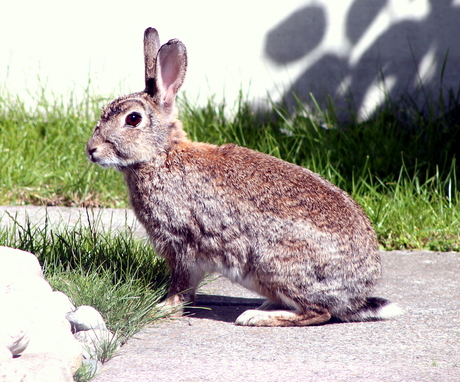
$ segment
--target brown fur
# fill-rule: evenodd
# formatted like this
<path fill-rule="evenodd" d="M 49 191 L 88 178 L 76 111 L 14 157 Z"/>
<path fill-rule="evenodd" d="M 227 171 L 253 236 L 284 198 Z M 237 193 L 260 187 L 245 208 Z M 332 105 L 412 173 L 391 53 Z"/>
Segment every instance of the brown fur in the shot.
<path fill-rule="evenodd" d="M 236 322 L 242 325 L 289 326 L 318 324 L 329 320 L 332 316 L 344 319 L 359 319 L 361 312 L 368 313 L 370 302 L 369 295 L 380 274 L 381 268 L 376 239 L 369 220 L 357 203 L 341 190 L 311 171 L 270 156 L 234 145 L 217 146 L 189 141 L 174 113 L 174 97 L 185 76 L 186 60 L 185 47 L 176 39 L 161 47 L 155 30 L 148 29 L 145 34 L 146 68 L 146 91 L 119 98 L 106 107 L 87 145 L 88 159 L 104 166 L 112 166 L 123 173 L 129 190 L 130 201 L 138 219 L 145 227 L 158 254 L 168 261 L 172 278 L 168 301 L 172 305 L 194 301 L 196 287 L 206 272 L 218 272 L 267 298 L 272 302 L 288 307 L 292 311 L 246 311 Z M 143 119 L 137 126 L 130 126 L 125 119 L 134 111 Z M 374 299 L 373 311 L 377 314 L 379 308 L 390 303 L 384 299 Z"/>

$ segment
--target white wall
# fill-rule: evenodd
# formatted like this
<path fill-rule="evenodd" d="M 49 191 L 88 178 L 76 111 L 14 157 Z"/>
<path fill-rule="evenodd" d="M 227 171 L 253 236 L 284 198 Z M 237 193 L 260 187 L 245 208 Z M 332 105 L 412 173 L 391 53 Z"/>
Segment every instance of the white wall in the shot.
<path fill-rule="evenodd" d="M 185 42 L 189 53 L 189 69 L 184 89 L 188 97 L 202 103 L 214 94 L 219 102 L 224 99 L 232 105 L 241 88 L 250 99 L 285 99 L 290 103 L 290 88 L 294 89 L 307 99 L 311 90 L 319 100 L 327 93 L 334 95 L 339 106 L 344 106 L 347 92 L 351 90 L 356 106 L 363 112 L 372 109 L 382 97 L 383 84 L 379 82 L 379 71 L 384 74 L 386 91 L 393 95 L 404 89 L 414 92 L 421 77 L 428 88 L 439 86 L 445 53 L 450 50 L 444 73 L 445 85 L 459 88 L 460 79 L 460 0 L 287 0 L 270 2 L 259 0 L 223 2 L 213 0 L 179 1 L 135 0 L 128 1 L 84 0 L 76 1 L 56 0 L 5 1 L 0 7 L 2 18 L 0 25 L 0 86 L 25 99 L 38 93 L 41 86 L 55 95 L 67 95 L 69 90 L 82 94 L 90 78 L 93 91 L 98 94 L 109 95 L 141 90 L 143 86 L 142 38 L 144 29 L 149 25 L 157 28 L 163 41 L 176 37 Z"/>

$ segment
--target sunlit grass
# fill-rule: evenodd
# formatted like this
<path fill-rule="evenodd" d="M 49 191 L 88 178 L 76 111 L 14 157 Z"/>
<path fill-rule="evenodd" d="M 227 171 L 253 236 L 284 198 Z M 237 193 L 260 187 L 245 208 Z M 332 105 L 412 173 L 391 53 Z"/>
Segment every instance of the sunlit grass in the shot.
<path fill-rule="evenodd" d="M 126 206 L 124 187 L 121 178 L 112 172 L 102 171 L 88 162 L 85 156 L 85 144 L 92 129 L 102 104 L 108 101 L 93 98 L 81 104 L 65 105 L 61 100 L 50 103 L 43 99 L 34 110 L 27 110 L 21 100 L 2 97 L 0 101 L 0 167 L 2 172 L 0 198 L 1 204 L 23 204 L 83 206 L 99 205 Z M 90 192 L 94 187 L 97 191 L 97 195 Z"/>
<path fill-rule="evenodd" d="M 427 249 L 437 251 L 460 251 L 460 197 L 457 178 L 460 141 L 460 94 L 451 92 L 448 100 L 441 104 L 434 100 L 425 108 L 418 108 L 410 98 L 387 102 L 365 122 L 358 122 L 351 109 L 347 121 L 339 121 L 332 104 L 327 110 L 308 111 L 302 104 L 293 112 L 272 104 L 268 111 L 256 112 L 242 98 L 230 114 L 226 107 L 210 101 L 206 107 L 195 107 L 183 99 L 179 101 L 180 116 L 191 139 L 217 144 L 234 143 L 267 153 L 315 171 L 348 192 L 361 204 L 373 223 L 382 249 Z M 99 116 L 100 109 L 109 100 L 90 96 L 82 102 L 48 101 L 42 96 L 33 110 L 27 109 L 22 101 L 0 92 L 0 204 L 22 204 L 99 207 L 128 207 L 126 189 L 121 174 L 89 163 L 85 156 L 85 145 Z M 114 233 L 105 231 L 95 220 L 87 228 L 41 227 L 18 223 L 7 229 L 0 230 L 0 244 L 29 251 L 37 255 L 52 286 L 68 295 L 76 305 L 92 305 L 100 311 L 122 343 L 142 327 L 165 315 L 155 307 L 166 291 L 167 271 L 164 262 L 158 259 L 147 242 L 135 239 L 130 231 Z M 110 359 L 110 348 L 102 357 Z"/>
<path fill-rule="evenodd" d="M 435 99 L 426 108 L 420 108 L 408 97 L 396 101 L 388 100 L 379 111 L 364 122 L 358 122 L 351 110 L 346 121 L 339 121 L 332 104 L 327 110 L 309 111 L 300 103 L 293 113 L 278 105 L 272 105 L 268 111 L 255 112 L 243 98 L 229 113 L 228 107 L 210 101 L 206 107 L 195 107 L 182 98 L 179 102 L 180 116 L 191 139 L 217 144 L 234 143 L 273 155 L 313 170 L 348 192 L 361 203 L 374 223 L 382 248 L 427 248 L 435 250 L 458 249 L 458 233 L 455 228 L 459 215 L 458 163 L 456 159 L 460 145 L 460 102 L 458 93 L 452 92 L 442 108 Z M 108 100 L 90 96 L 82 103 L 49 102 L 41 98 L 35 110 L 27 110 L 20 100 L 4 95 L 0 99 L 0 164 L 2 175 L 0 182 L 0 203 L 5 204 L 128 207 L 126 189 L 121 174 L 89 163 L 85 156 L 85 145 L 99 116 L 100 109 Z"/>

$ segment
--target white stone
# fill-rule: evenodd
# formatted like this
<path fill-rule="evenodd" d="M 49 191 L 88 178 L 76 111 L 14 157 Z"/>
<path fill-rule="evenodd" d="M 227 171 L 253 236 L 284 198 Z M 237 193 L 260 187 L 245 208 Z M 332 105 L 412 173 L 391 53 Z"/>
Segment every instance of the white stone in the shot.
<path fill-rule="evenodd" d="M 9 368 L 0 368 L 0 381 L 26 381 L 72 381 L 72 376 L 81 365 L 82 361 L 82 351 L 80 343 L 73 337 L 70 324 L 65 317 L 66 313 L 74 309 L 73 305 L 65 294 L 58 292 L 53 292 L 49 283 L 45 280 L 37 259 L 33 254 L 0 246 L 0 348 L 9 348 L 10 354 L 22 356 L 7 362 Z M 4 370 L 8 370 L 8 377 L 3 377 Z"/>
<path fill-rule="evenodd" d="M 50 285 L 42 278 L 34 272 L 28 277 L 24 275 L 19 276 L 14 279 L 14 271 L 0 280 L 0 305 L 2 313 L 0 316 L 0 344 L 7 346 L 14 355 L 20 355 L 26 348 L 30 340 L 31 333 L 37 331 L 38 327 L 34 324 L 37 319 L 41 320 L 46 300 L 53 294 Z"/>
<path fill-rule="evenodd" d="M 3 346 L 0 345 L 0 365 L 12 359 L 13 355 L 9 349 L 7 347 Z"/>
<path fill-rule="evenodd" d="M 35 275 L 38 276 L 43 277 L 43 273 L 40 265 L 38 260 L 35 255 L 28 252 L 17 249 L 7 247 L 3 246 L 0 246 L 0 264 L 2 264 L 2 267 L 0 267 L 0 279 L 13 273 L 16 274 L 21 274 L 29 276 Z"/>
<path fill-rule="evenodd" d="M 57 314 L 61 314 L 65 318 L 66 314 L 74 310 L 75 310 L 75 306 L 67 295 L 60 291 L 54 291 L 53 290 L 51 299 L 53 308 Z"/>
<path fill-rule="evenodd" d="M 119 348 L 119 344 L 114 335 L 110 331 L 101 329 L 92 329 L 90 330 L 77 332 L 74 336 L 80 343 L 82 347 L 83 353 L 83 357 L 86 359 L 100 359 L 103 352 L 110 348 L 111 351 L 116 352 Z"/>
<path fill-rule="evenodd" d="M 62 360 L 53 354 L 34 354 L 24 355 L 7 363 L 0 368 L 0 382 L 73 382 L 72 374 L 68 368 Z"/>
<path fill-rule="evenodd" d="M 63 317 L 58 317 L 54 315 L 47 317 L 42 311 L 40 315 L 37 315 L 33 321 L 34 330 L 30 331 L 30 341 L 28 346 L 25 350 L 23 354 L 49 353 L 62 360 L 74 374 L 81 365 L 82 359 L 82 353 L 80 343 L 76 341 L 71 332 L 69 322 Z"/>
<path fill-rule="evenodd" d="M 34 303 L 42 296 L 46 293 L 52 291 L 52 289 L 48 282 L 41 277 L 33 273 L 29 274 L 22 272 L 12 272 L 0 275 L 0 297 L 7 297 L 13 294 L 17 297 L 23 298 L 28 300 L 32 303 Z"/>
<path fill-rule="evenodd" d="M 82 305 L 74 311 L 67 314 L 66 317 L 71 324 L 72 329 L 73 333 L 85 330 L 94 329 L 101 329 L 106 330 L 107 328 L 101 314 L 94 308 L 90 306 Z"/>
<path fill-rule="evenodd" d="M 22 329 L 18 326 L 16 322 L 8 321 L 2 318 L 1 322 L 2 326 L 0 329 L 0 346 L 1 348 L 5 347 L 10 351 L 12 355 L 16 356 L 21 354 L 27 347 L 29 343 L 30 339 L 26 331 Z"/>

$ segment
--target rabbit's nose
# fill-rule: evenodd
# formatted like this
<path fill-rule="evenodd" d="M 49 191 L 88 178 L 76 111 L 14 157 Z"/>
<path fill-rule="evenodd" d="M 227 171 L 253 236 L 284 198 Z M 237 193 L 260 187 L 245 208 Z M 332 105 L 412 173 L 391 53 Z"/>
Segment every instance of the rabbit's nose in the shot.
<path fill-rule="evenodd" d="M 89 148 L 87 149 L 88 155 L 89 157 L 92 162 L 95 162 L 96 161 L 93 154 L 97 151 L 97 148 Z"/>

